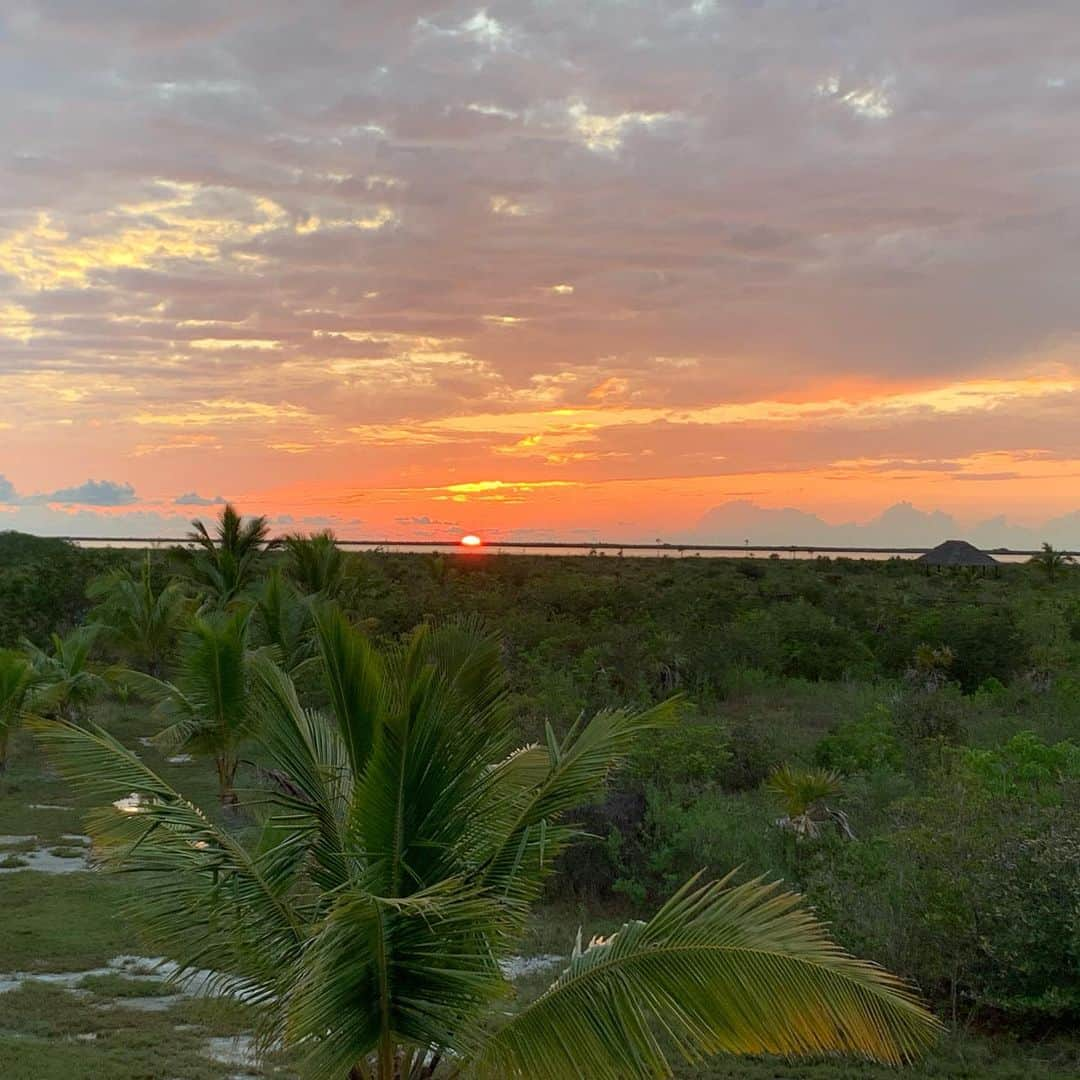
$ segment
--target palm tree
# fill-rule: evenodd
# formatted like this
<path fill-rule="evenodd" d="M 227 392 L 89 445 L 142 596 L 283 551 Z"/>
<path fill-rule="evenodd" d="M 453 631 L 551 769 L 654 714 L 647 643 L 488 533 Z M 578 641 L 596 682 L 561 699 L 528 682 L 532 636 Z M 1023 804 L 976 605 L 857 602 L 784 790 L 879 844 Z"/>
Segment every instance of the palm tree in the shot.
<path fill-rule="evenodd" d="M 239 748 L 250 732 L 252 715 L 249 672 L 250 654 L 247 647 L 248 611 L 194 617 L 182 637 L 176 681 L 166 681 L 138 672 L 122 672 L 117 676 L 124 684 L 155 702 L 157 714 L 170 722 L 155 738 L 155 742 L 166 748 L 186 751 L 215 758 L 221 806 L 232 809 L 238 802 L 234 787 L 239 760 Z"/>
<path fill-rule="evenodd" d="M 50 636 L 51 651 L 45 651 L 26 639 L 21 643 L 36 677 L 35 709 L 43 713 L 59 715 L 71 721 L 82 719 L 89 705 L 107 688 L 106 680 L 91 666 L 91 653 L 96 644 L 102 628 L 94 623 L 78 627 L 64 636 L 55 633 Z"/>
<path fill-rule="evenodd" d="M 924 642 L 917 646 L 910 666 L 905 672 L 905 678 L 918 688 L 928 693 L 932 693 L 944 687 L 949 682 L 949 675 L 957 656 L 949 645 L 936 647 Z"/>
<path fill-rule="evenodd" d="M 29 702 L 38 678 L 29 660 L 22 654 L 14 650 L 0 650 L 0 775 L 6 770 L 8 748 L 10 737 L 26 714 Z"/>
<path fill-rule="evenodd" d="M 326 599 L 336 599 L 339 595 L 344 581 L 345 567 L 345 555 L 339 547 L 332 531 L 328 529 L 308 536 L 296 534 L 285 537 L 283 542 L 288 555 L 288 573 L 297 586 L 307 595 L 318 595 Z"/>
<path fill-rule="evenodd" d="M 774 770 L 766 782 L 766 788 L 781 800 L 785 813 L 776 823 L 780 828 L 791 833 L 797 838 L 817 839 L 822 825 L 828 823 L 835 825 L 841 836 L 847 839 L 855 839 L 845 812 L 827 806 L 826 799 L 841 796 L 843 789 L 839 774 L 834 771 L 817 768 L 798 768 L 785 764 Z"/>
<path fill-rule="evenodd" d="M 179 549 L 177 553 L 183 570 L 207 607 L 223 609 L 237 599 L 255 578 L 264 552 L 275 545 L 269 538 L 269 524 L 264 516 L 243 519 L 231 503 L 227 503 L 221 513 L 212 536 L 207 526 L 200 520 L 194 520 L 188 538 L 195 547 Z"/>
<path fill-rule="evenodd" d="M 1055 549 L 1049 542 L 1043 542 L 1042 551 L 1031 558 L 1030 562 L 1038 566 L 1046 573 L 1048 581 L 1054 581 L 1058 573 L 1074 562 L 1074 558 L 1071 554 Z"/>
<path fill-rule="evenodd" d="M 148 552 L 139 572 L 135 575 L 130 568 L 122 568 L 92 581 L 87 590 L 88 597 L 99 602 L 90 616 L 93 621 L 104 626 L 107 638 L 128 660 L 151 675 L 160 675 L 174 644 L 177 630 L 185 615 L 186 603 L 182 587 L 177 581 L 171 581 L 157 591 L 154 586 L 150 556 Z"/>
<path fill-rule="evenodd" d="M 311 605 L 284 576 L 279 567 L 274 567 L 254 593 L 254 606 L 252 610 L 253 634 L 258 644 L 273 648 L 280 665 L 295 679 L 314 656 Z"/>
<path fill-rule="evenodd" d="M 892 975 L 843 953 L 794 896 L 762 882 L 690 881 L 648 921 L 627 923 L 616 935 L 576 945 L 563 972 L 540 998 L 516 1012 L 505 1003 L 513 991 L 500 965 L 516 948 L 529 910 L 561 851 L 578 835 L 565 815 L 600 796 L 611 771 L 641 737 L 673 724 L 672 702 L 645 712 L 604 711 L 559 739 L 548 727 L 546 743 L 512 750 L 513 731 L 498 644 L 472 624 L 420 628 L 402 650 L 381 656 L 336 610 L 323 608 L 315 619 L 330 706 L 327 715 L 303 708 L 289 678 L 264 653 L 252 661 L 261 745 L 281 773 L 261 842 L 249 848 L 214 822 L 105 731 L 61 723 L 40 725 L 42 739 L 65 777 L 106 803 L 88 823 L 112 866 L 154 876 L 137 904 L 151 940 L 195 966 L 211 959 L 226 974 L 220 986 L 260 1005 L 264 1037 L 299 1049 L 309 1077 L 372 1080 L 462 1077 L 551 1080 L 669 1076 L 669 1051 L 697 1062 L 715 1052 L 810 1055 L 838 1051 L 895 1064 L 913 1059 L 935 1036 L 939 1025 Z"/>

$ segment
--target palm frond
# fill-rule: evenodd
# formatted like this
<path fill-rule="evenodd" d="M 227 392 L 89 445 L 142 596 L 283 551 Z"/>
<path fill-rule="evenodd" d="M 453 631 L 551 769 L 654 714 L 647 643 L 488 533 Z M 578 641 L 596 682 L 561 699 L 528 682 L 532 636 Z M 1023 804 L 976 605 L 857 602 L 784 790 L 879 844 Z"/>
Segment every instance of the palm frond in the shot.
<path fill-rule="evenodd" d="M 310 606 L 291 583 L 287 581 L 279 568 L 274 567 L 254 593 L 255 606 L 253 613 L 254 635 L 261 644 L 276 647 L 283 667 L 292 674 L 298 672 L 313 655 L 312 623 Z"/>
<path fill-rule="evenodd" d="M 289 557 L 288 569 L 293 581 L 308 595 L 332 599 L 340 592 L 345 572 L 345 557 L 332 531 L 328 529 L 308 536 L 297 534 L 284 537 L 283 543 Z"/>
<path fill-rule="evenodd" d="M 846 1053 L 889 1064 L 909 1063 L 935 1039 L 941 1027 L 899 981 L 874 964 L 854 959 L 829 940 L 823 927 L 801 906 L 799 897 L 758 881 L 732 886 L 728 880 L 701 885 L 692 879 L 647 922 L 627 923 L 617 934 L 575 949 L 569 966 L 542 996 L 491 1036 L 478 1054 L 472 1071 L 477 1077 L 559 1079 L 586 1071 L 591 1078 L 671 1076 L 668 1054 L 673 1051 L 693 1064 L 714 1053 L 802 1055 Z"/>
<path fill-rule="evenodd" d="M 498 893 L 516 901 L 522 909 L 535 898 L 559 851 L 577 835 L 577 831 L 558 822 L 566 813 L 596 800 L 603 792 L 610 774 L 644 734 L 677 723 L 680 698 L 673 698 L 655 707 L 639 712 L 607 709 L 583 726 L 579 723 L 559 742 L 549 727 L 544 776 L 537 782 L 512 788 L 525 774 L 519 761 L 502 793 L 510 796 L 498 803 L 500 820 L 489 822 L 491 845 L 480 879 Z M 531 779 L 535 779 L 539 756 L 533 750 L 528 757 Z"/>
<path fill-rule="evenodd" d="M 154 886 L 139 891 L 132 910 L 152 941 L 171 955 L 182 956 L 184 971 L 208 962 L 217 970 L 244 980 L 244 992 L 263 997 L 277 992 L 284 965 L 298 953 L 304 937 L 304 921 L 293 908 L 290 892 L 295 883 L 295 867 L 271 851 L 253 858 L 242 845 L 101 728 L 60 721 L 31 721 L 38 739 L 61 774 L 80 793 L 104 802 L 86 821 L 107 869 L 153 875 Z"/>
<path fill-rule="evenodd" d="M 821 768 L 801 768 L 783 764 L 774 770 L 766 780 L 765 788 L 781 800 L 788 815 L 793 818 L 804 814 L 817 803 L 827 798 L 839 795 L 844 790 L 838 772 Z"/>
<path fill-rule="evenodd" d="M 380 732 L 387 701 L 387 691 L 382 663 L 364 635 L 351 626 L 341 610 L 335 604 L 325 604 L 314 609 L 316 639 L 323 664 L 332 713 L 337 723 L 346 746 L 354 775 L 361 776 Z"/>
<path fill-rule="evenodd" d="M 287 826 L 296 843 L 305 846 L 316 864 L 312 879 L 326 892 L 342 886 L 350 877 L 350 858 L 345 849 L 344 829 L 354 779 L 345 747 L 338 731 L 321 716 L 303 709 L 289 676 L 264 655 L 253 659 L 254 709 L 259 718 L 258 737 L 291 784 L 294 794 L 274 794 L 270 799 L 287 814 L 286 819 L 272 819 L 273 826 Z"/>
<path fill-rule="evenodd" d="M 0 650 L 0 773 L 6 766 L 8 741 L 11 734 L 27 716 L 32 706 L 33 695 L 40 678 L 27 658 L 14 650 Z"/>
<path fill-rule="evenodd" d="M 358 1061 L 380 1053 L 392 1063 L 392 1049 L 400 1045 L 458 1051 L 460 1033 L 473 1024 L 484 1007 L 508 990 L 495 958 L 496 944 L 483 931 L 494 923 L 492 903 L 458 881 L 450 880 L 406 898 L 387 898 L 352 889 L 338 899 L 306 956 L 304 976 L 288 997 L 288 1041 L 311 1046 L 308 1064 L 311 1076 L 345 1076 Z M 395 1075 L 385 1068 L 379 1075 Z"/>

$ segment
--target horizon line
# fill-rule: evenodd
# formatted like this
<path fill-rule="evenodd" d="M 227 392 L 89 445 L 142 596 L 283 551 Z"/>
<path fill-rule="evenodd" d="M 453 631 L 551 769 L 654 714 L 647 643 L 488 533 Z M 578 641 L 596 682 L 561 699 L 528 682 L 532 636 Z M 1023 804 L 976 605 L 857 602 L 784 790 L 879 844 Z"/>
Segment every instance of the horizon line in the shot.
<path fill-rule="evenodd" d="M 473 553 L 489 548 L 572 550 L 657 551 L 684 552 L 708 551 L 723 552 L 744 552 L 759 550 L 774 552 L 818 554 L 849 553 L 907 555 L 923 555 L 940 545 L 926 546 L 890 547 L 867 545 L 766 544 L 755 544 L 748 541 L 738 544 L 662 542 L 566 541 L 484 540 L 479 548 L 465 549 Z M 190 545 L 195 542 L 190 537 L 98 536 L 69 535 L 43 536 L 28 533 L 42 539 L 58 539 L 73 543 Z M 375 549 L 413 547 L 462 549 L 461 540 L 342 539 L 334 537 L 338 546 Z M 986 553 L 1013 556 L 1032 556 L 1040 554 L 1042 549 L 994 548 L 978 548 Z M 1080 549 L 1059 549 L 1063 555 L 1080 555 Z"/>

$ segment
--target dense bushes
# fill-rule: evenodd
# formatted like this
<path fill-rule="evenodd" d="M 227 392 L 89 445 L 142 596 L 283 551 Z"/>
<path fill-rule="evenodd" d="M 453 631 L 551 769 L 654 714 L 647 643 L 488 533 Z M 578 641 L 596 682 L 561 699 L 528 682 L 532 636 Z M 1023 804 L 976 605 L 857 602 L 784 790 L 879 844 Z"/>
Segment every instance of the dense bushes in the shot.
<path fill-rule="evenodd" d="M 898 800 L 892 807 L 890 824 L 865 842 L 820 853 L 804 879 L 809 895 L 826 917 L 834 921 L 846 943 L 894 966 L 950 1007 L 958 1019 L 998 1012 L 1014 1023 L 1034 1027 L 1080 1019 L 1080 809 L 1077 765 L 1080 748 L 1070 744 L 1051 747 L 1027 733 L 995 751 L 956 750 L 933 775 L 923 794 Z"/>
<path fill-rule="evenodd" d="M 112 550 L 82 550 L 62 540 L 38 538 L 15 532 L 0 532 L 0 647 L 15 645 L 24 637 L 39 645 L 45 643 L 53 631 L 68 629 L 76 623 L 89 606 L 85 592 L 89 581 L 106 569 L 128 560 L 129 554 Z"/>

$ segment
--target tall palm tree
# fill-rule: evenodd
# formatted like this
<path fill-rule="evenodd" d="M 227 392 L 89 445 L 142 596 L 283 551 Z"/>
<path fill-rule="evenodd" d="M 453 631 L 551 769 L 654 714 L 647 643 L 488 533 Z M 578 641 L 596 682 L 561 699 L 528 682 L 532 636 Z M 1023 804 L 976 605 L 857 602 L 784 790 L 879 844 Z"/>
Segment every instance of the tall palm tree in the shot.
<path fill-rule="evenodd" d="M 62 636 L 54 632 L 50 638 L 51 650 L 42 649 L 25 639 L 21 644 L 35 674 L 35 709 L 47 714 L 60 716 L 71 721 L 81 720 L 89 706 L 107 687 L 106 680 L 93 668 L 91 654 L 101 633 L 101 626 L 87 623 Z"/>
<path fill-rule="evenodd" d="M 345 569 L 345 554 L 338 545 L 333 532 L 328 529 L 308 536 L 299 533 L 285 537 L 283 542 L 288 556 L 288 573 L 297 586 L 307 595 L 318 595 L 326 599 L 336 599 L 339 595 L 344 581 Z"/>
<path fill-rule="evenodd" d="M 226 503 L 211 535 L 210 529 L 200 520 L 194 520 L 187 538 L 194 547 L 179 549 L 177 553 L 182 569 L 207 607 L 223 609 L 237 599 L 254 581 L 264 553 L 276 543 L 269 539 L 269 524 L 264 516 L 243 519 L 231 503 Z"/>
<path fill-rule="evenodd" d="M 0 775 L 6 770 L 9 741 L 11 736 L 26 714 L 33 690 L 39 680 L 28 658 L 14 650 L 0 650 Z"/>
<path fill-rule="evenodd" d="M 41 737 L 65 776 L 107 804 L 88 823 L 113 866 L 154 875 L 138 906 L 152 940 L 193 965 L 211 962 L 234 980 L 222 986 L 260 1004 L 266 1039 L 279 1039 L 304 1054 L 306 1075 L 333 1080 L 415 1080 L 438 1077 L 533 1078 L 667 1076 L 671 1051 L 697 1062 L 714 1052 L 809 1054 L 843 1051 L 894 1064 L 913 1059 L 936 1036 L 937 1024 L 892 976 L 841 951 L 795 897 L 762 882 L 690 881 L 647 922 L 630 922 L 610 938 L 578 943 L 559 978 L 536 1001 L 515 1012 L 507 1002 L 513 991 L 500 965 L 518 944 L 528 912 L 559 853 L 578 835 L 565 815 L 601 795 L 610 772 L 639 738 L 673 723 L 672 703 L 644 712 L 604 711 L 559 739 L 548 728 L 546 744 L 515 749 L 498 644 L 471 624 L 419 629 L 405 649 L 382 656 L 334 610 L 322 609 L 315 620 L 331 708 L 326 715 L 303 708 L 289 678 L 264 654 L 252 660 L 260 740 L 282 775 L 261 843 L 247 848 L 104 731 L 60 723 L 41 726 Z"/>
<path fill-rule="evenodd" d="M 1055 549 L 1049 542 L 1043 542 L 1042 551 L 1032 557 L 1030 562 L 1038 566 L 1046 573 L 1048 581 L 1054 581 L 1058 573 L 1074 562 L 1074 558 L 1071 554 Z"/>
<path fill-rule="evenodd" d="M 234 786 L 239 760 L 239 747 L 250 733 L 252 716 L 249 670 L 250 656 L 247 646 L 249 612 L 240 611 L 193 618 L 182 638 L 176 680 L 166 681 L 138 672 L 123 672 L 117 676 L 123 683 L 155 702 L 156 712 L 170 724 L 154 738 L 163 747 L 214 757 L 222 807 L 231 808 L 238 804 Z"/>
<path fill-rule="evenodd" d="M 150 556 L 148 552 L 138 573 L 124 567 L 90 582 L 86 595 L 97 603 L 90 619 L 104 627 L 104 634 L 126 659 L 151 675 L 159 676 L 174 645 L 177 632 L 186 612 L 186 601 L 181 584 L 172 580 L 159 589 L 155 589 Z"/>

